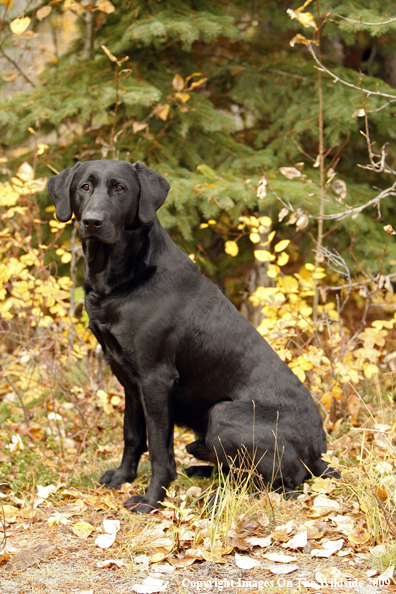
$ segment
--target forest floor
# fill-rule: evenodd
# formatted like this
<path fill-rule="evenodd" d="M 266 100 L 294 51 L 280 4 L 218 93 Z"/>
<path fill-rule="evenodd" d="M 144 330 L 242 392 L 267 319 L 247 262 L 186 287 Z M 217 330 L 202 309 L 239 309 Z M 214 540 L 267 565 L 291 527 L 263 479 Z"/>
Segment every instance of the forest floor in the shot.
<path fill-rule="evenodd" d="M 232 479 L 189 479 L 181 472 L 169 491 L 165 507 L 146 516 L 131 514 L 121 504 L 131 495 L 145 490 L 150 474 L 148 456 L 144 454 L 137 482 L 123 485 L 121 491 L 107 490 L 91 480 L 91 486 L 85 486 L 88 477 L 98 478 L 103 469 L 120 458 L 121 436 L 118 445 L 110 444 L 95 453 L 64 453 L 60 462 L 47 451 L 43 454 L 57 481 L 43 488 L 38 477 L 34 486 L 16 493 L 10 484 L 2 484 L 3 521 L 5 545 L 0 566 L 0 593 L 5 594 L 81 594 L 179 592 L 269 593 L 346 592 L 365 594 L 396 591 L 393 578 L 396 548 L 393 542 L 394 529 L 387 495 L 394 476 L 387 473 L 388 491 L 383 483 L 363 479 L 360 467 L 347 465 L 339 481 L 319 478 L 307 482 L 293 499 L 277 493 L 250 489 L 233 484 Z M 334 441 L 329 450 L 334 461 L 356 456 L 362 434 L 352 430 Z M 372 465 L 386 463 L 383 428 L 366 432 L 366 447 L 372 451 Z M 175 453 L 179 470 L 192 462 L 183 448 L 194 436 L 178 429 L 175 440 Z M 218 497 L 217 508 L 205 509 L 205 493 L 217 491 Z M 70 482 L 71 468 L 75 478 Z"/>

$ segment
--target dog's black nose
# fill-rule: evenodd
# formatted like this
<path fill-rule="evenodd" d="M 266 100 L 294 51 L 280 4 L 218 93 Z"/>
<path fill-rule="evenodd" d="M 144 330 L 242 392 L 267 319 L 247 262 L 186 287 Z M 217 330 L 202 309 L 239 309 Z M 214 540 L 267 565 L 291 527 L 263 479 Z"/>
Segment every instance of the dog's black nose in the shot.
<path fill-rule="evenodd" d="M 104 216 L 96 212 L 89 212 L 84 215 L 83 219 L 83 223 L 86 229 L 90 231 L 94 231 L 101 227 L 104 221 Z"/>

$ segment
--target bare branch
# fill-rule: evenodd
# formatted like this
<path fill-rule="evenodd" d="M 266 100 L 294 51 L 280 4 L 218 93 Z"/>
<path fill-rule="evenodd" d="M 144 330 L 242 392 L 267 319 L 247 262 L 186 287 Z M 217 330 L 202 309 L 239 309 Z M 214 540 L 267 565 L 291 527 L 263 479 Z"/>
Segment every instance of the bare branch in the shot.
<path fill-rule="evenodd" d="M 15 61 L 7 54 L 5 52 L 1 45 L 0 46 L 0 53 L 6 58 L 8 62 L 12 64 L 14 67 L 19 73 L 32 87 L 36 87 L 35 83 L 26 75 Z"/>
<path fill-rule="evenodd" d="M 354 218 L 362 211 L 371 206 L 378 206 L 380 201 L 390 196 L 396 196 L 396 180 L 392 186 L 382 191 L 375 197 L 363 205 L 357 206 L 350 206 L 344 203 L 345 209 L 343 212 L 319 215 L 314 215 L 310 213 L 303 213 L 301 209 L 294 209 L 290 202 L 286 202 L 279 196 L 269 182 L 268 186 L 274 195 L 281 203 L 285 207 L 291 212 L 292 212 L 299 216 L 304 215 L 313 220 L 330 220 L 337 221 L 342 220 L 350 216 Z M 370 168 L 369 164 L 366 168 Z"/>
<path fill-rule="evenodd" d="M 358 86 L 348 82 L 342 79 L 332 72 L 325 67 L 321 62 L 317 56 L 315 52 L 314 47 L 312 43 L 308 41 L 306 44 L 306 46 L 310 52 L 318 66 L 319 69 L 329 75 L 333 79 L 335 83 L 338 82 L 342 83 L 344 85 L 359 91 L 360 93 L 361 89 L 368 97 L 375 96 L 387 98 L 391 99 L 390 103 L 391 102 L 396 101 L 396 95 L 394 95 L 378 91 L 370 90 L 362 88 L 362 89 Z"/>
<path fill-rule="evenodd" d="M 335 16 L 351 23 L 368 26 L 380 26 L 392 23 L 392 22 L 396 22 L 396 18 L 392 18 L 386 21 L 378 22 L 367 22 L 359 20 L 351 19 L 338 14 L 335 15 Z"/>

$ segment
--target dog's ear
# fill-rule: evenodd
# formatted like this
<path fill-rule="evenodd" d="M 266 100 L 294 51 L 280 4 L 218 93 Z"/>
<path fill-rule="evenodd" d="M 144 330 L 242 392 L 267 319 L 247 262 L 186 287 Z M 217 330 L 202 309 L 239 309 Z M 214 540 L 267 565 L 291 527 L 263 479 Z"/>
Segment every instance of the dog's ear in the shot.
<path fill-rule="evenodd" d="M 138 214 L 140 222 L 144 225 L 148 225 L 153 223 L 157 209 L 162 205 L 165 200 L 170 188 L 169 184 L 165 178 L 153 170 L 148 168 L 138 160 L 134 165 L 140 184 L 140 193 Z"/>
<path fill-rule="evenodd" d="M 49 178 L 47 184 L 48 193 L 55 206 L 57 219 L 61 222 L 66 222 L 70 220 L 72 216 L 71 199 L 70 190 L 75 174 L 81 163 L 78 162 L 71 168 L 66 169 L 57 175 Z"/>

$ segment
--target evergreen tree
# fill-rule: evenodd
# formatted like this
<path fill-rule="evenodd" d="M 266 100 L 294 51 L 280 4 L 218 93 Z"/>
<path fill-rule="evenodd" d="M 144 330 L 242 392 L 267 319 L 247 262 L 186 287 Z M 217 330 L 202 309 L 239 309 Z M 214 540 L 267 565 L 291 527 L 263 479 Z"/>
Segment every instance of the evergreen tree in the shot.
<path fill-rule="evenodd" d="M 297 10 L 301 3 L 258 1 L 154 0 L 100 0 L 95 6 L 67 0 L 54 5 L 48 19 L 57 19 L 61 13 L 72 10 L 79 15 L 80 32 L 70 48 L 42 72 L 23 92 L 11 93 L 9 84 L 0 106 L 3 152 L 28 141 L 28 128 L 40 126 L 39 135 L 51 140 L 45 163 L 60 171 L 78 159 L 116 158 L 134 161 L 139 159 L 168 177 L 173 189 L 160 213 L 160 220 L 183 249 L 196 254 L 197 262 L 222 284 L 234 263 L 222 249 L 242 214 L 259 211 L 276 218 L 282 206 L 268 187 L 266 197 L 257 198 L 257 184 L 264 172 L 277 195 L 303 212 L 318 214 L 321 191 L 317 162 L 319 147 L 319 82 L 314 60 L 303 43 L 290 47 L 290 41 L 297 33 L 317 39 L 317 33 L 289 16 L 287 9 Z M 396 78 L 394 5 L 391 1 L 354 3 L 320 0 L 320 18 L 313 3 L 302 10 L 311 12 L 316 24 L 323 23 L 320 33 L 322 62 L 337 76 L 359 87 L 359 71 L 364 72 L 363 87 L 393 95 Z M 336 179 L 346 183 L 345 203 L 361 206 L 379 193 L 372 187 L 387 188 L 390 179 L 356 167 L 367 162 L 367 144 L 361 132 L 365 130 L 361 94 L 322 73 L 325 167 L 335 169 Z M 355 219 L 348 217 L 335 223 L 324 221 L 325 245 L 342 253 L 349 263 L 377 273 L 386 237 L 383 227 L 395 211 L 390 199 L 381 203 L 381 219 L 374 207 L 362 211 Z M 371 137 L 378 147 L 389 141 L 388 153 L 394 155 L 393 125 L 396 104 L 373 94 L 366 101 Z M 295 261 L 312 249 L 311 237 L 316 235 L 314 221 L 296 236 L 292 226 L 288 233 L 300 248 L 295 254 Z M 325 210 L 328 215 L 344 209 L 331 181 L 327 190 Z M 238 263 L 244 266 L 253 260 L 251 244 L 241 239 Z M 46 21 L 36 19 L 43 2 L 28 13 L 32 19 L 31 28 L 39 33 Z M 384 271 L 389 271 L 396 254 L 394 243 L 387 250 Z M 291 166 L 302 174 L 289 180 L 278 169 Z M 6 53 L 15 36 L 1 46 Z M 199 225 L 210 220 L 217 221 L 201 230 Z M 375 26 L 363 24 L 381 21 L 386 24 Z M 352 243 L 354 256 L 348 254 Z"/>

